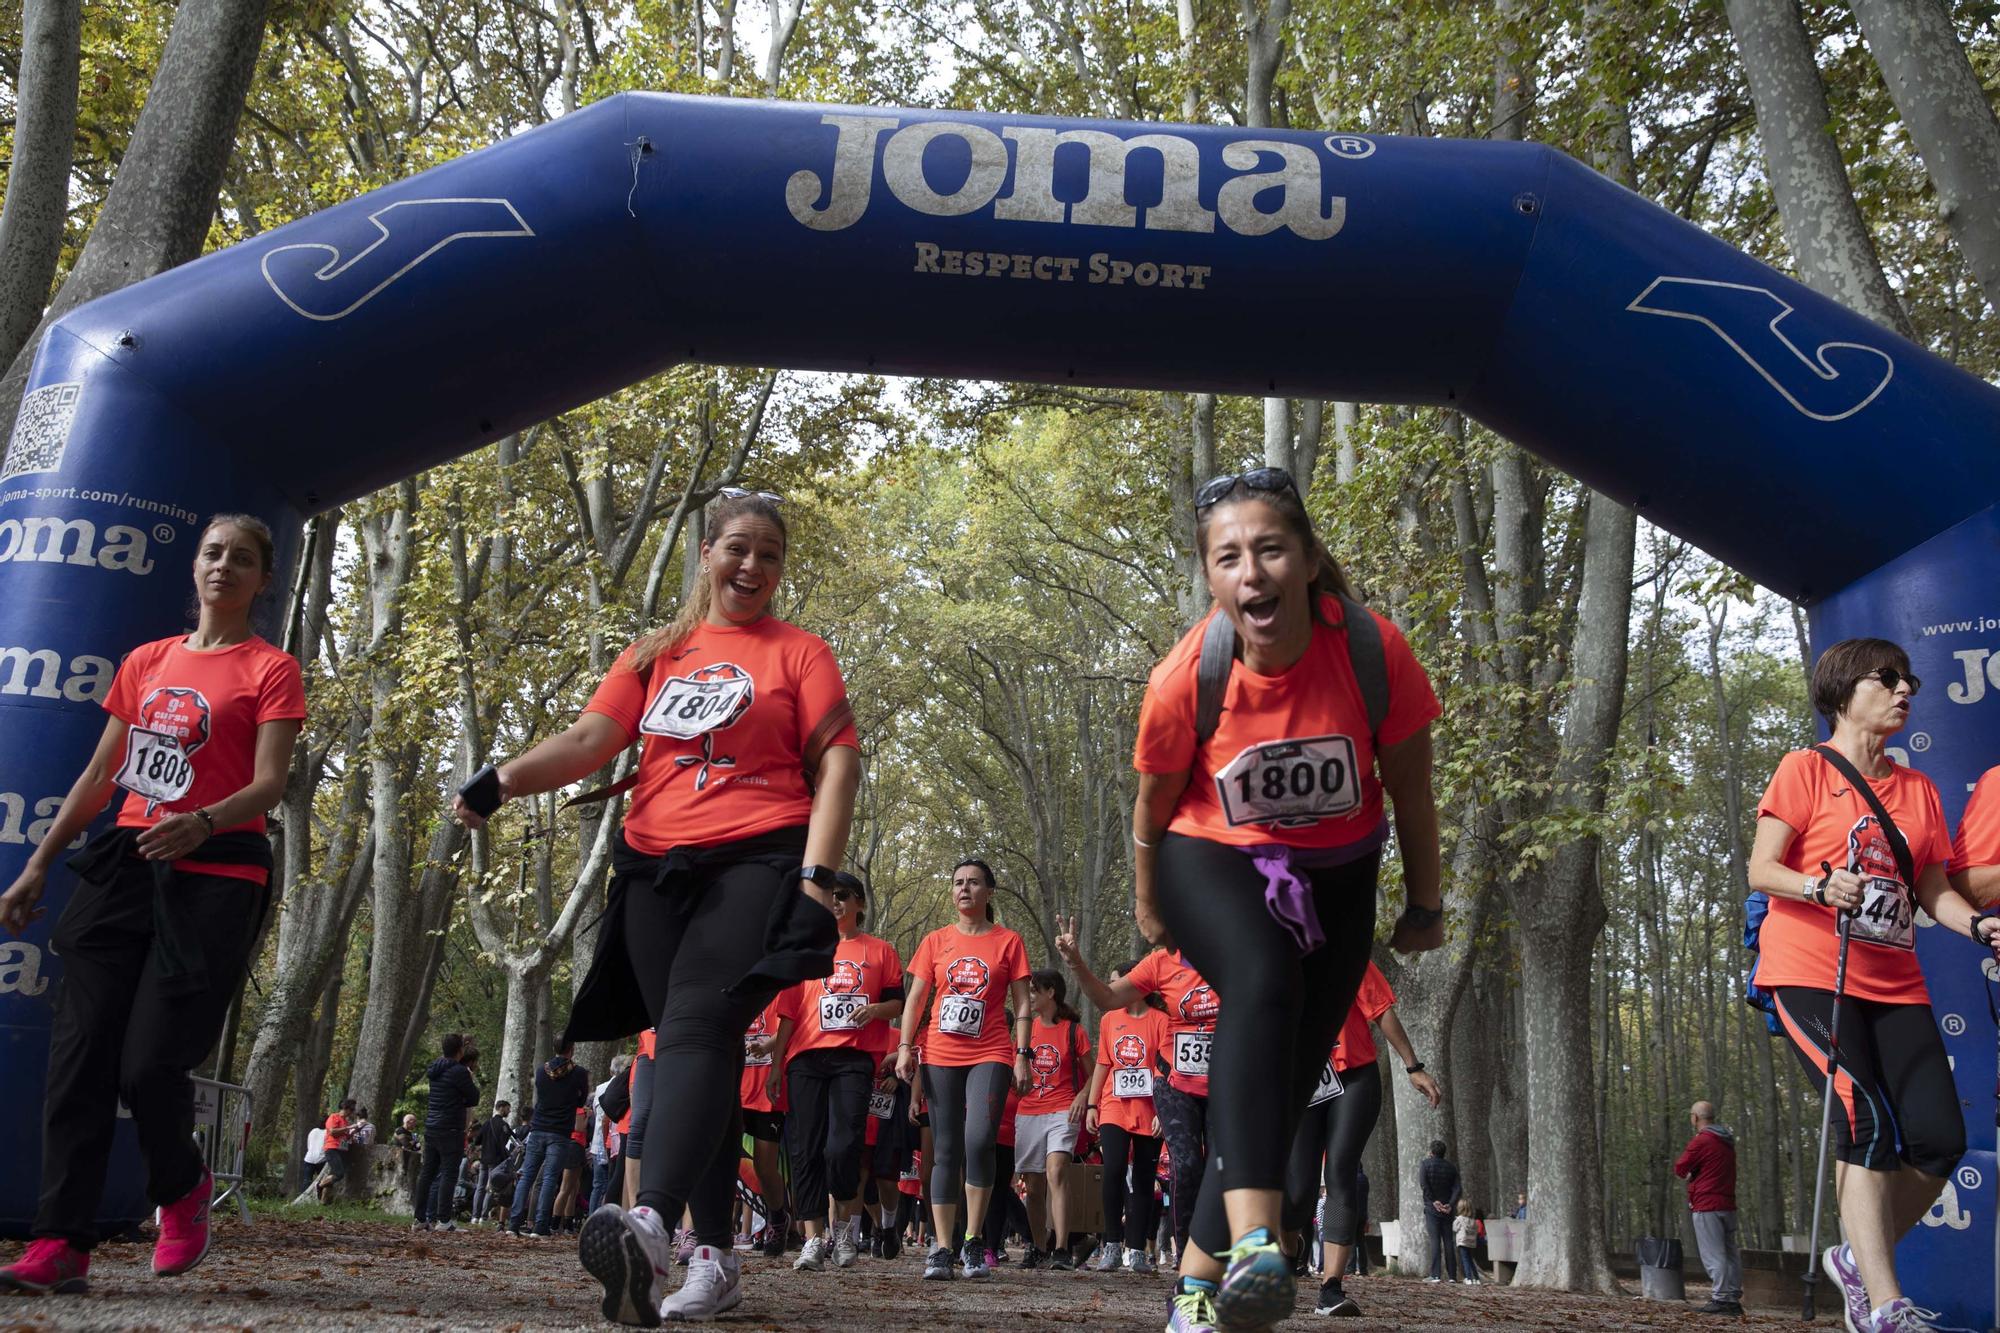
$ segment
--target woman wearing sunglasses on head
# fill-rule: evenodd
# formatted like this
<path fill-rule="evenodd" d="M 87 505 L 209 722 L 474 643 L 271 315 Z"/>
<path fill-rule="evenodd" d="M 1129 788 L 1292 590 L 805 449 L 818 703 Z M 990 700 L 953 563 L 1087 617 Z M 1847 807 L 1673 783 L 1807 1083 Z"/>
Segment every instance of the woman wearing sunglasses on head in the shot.
<path fill-rule="evenodd" d="M 791 1107 L 787 1133 L 797 1216 L 807 1237 L 793 1268 L 818 1272 L 830 1256 L 837 1267 L 851 1267 L 860 1252 L 850 1223 L 860 1202 L 867 1123 L 880 1061 L 894 1046 L 903 1004 L 903 967 L 894 946 L 861 930 L 867 907 L 864 885 L 855 875 L 837 874 L 833 891 L 840 938 L 831 975 L 800 983 L 797 1021 L 786 1071 Z M 833 1224 L 829 1239 L 829 1199 Z"/>
<path fill-rule="evenodd" d="M 788 535 L 776 496 L 731 488 L 711 504 L 692 594 L 671 625 L 644 635 L 619 657 L 573 726 L 497 770 L 502 798 L 557 789 L 599 769 L 635 740 L 643 743 L 631 802 L 618 837 L 597 955 L 573 1006 L 567 1034 L 578 1040 L 614 1040 L 656 1025 L 653 1099 L 636 1208 L 606 1204 L 591 1216 L 580 1239 L 581 1261 L 605 1286 L 605 1317 L 628 1325 L 706 1319 L 741 1302 L 731 1216 L 743 1119 L 738 1099 L 746 1028 L 780 989 L 831 970 L 836 936 L 832 888 L 848 840 L 859 773 L 856 734 L 841 672 L 824 641 L 767 613 L 785 565 Z M 669 1232 L 687 1208 L 698 1240 L 682 1288 L 661 1300 L 672 1261 Z M 468 825 L 482 822 L 460 799 L 454 810 Z"/>
<path fill-rule="evenodd" d="M 1395 625 L 1360 606 L 1319 539 L 1289 473 L 1270 468 L 1213 479 L 1196 493 L 1197 546 L 1215 607 L 1152 672 L 1142 708 L 1134 757 L 1141 784 L 1134 816 L 1136 917 L 1149 941 L 1174 945 L 1223 998 L 1207 1064 L 1212 1167 L 1202 1178 L 1169 1322 L 1170 1333 L 1265 1329 L 1293 1312 L 1296 1280 L 1278 1241 L 1289 1147 L 1365 970 L 1374 931 L 1377 869 L 1387 830 L 1384 795 L 1392 801 L 1409 901 L 1391 942 L 1402 951 L 1436 947 L 1443 939 L 1437 819 L 1431 784 L 1430 723 L 1441 711 L 1424 671 Z"/>
<path fill-rule="evenodd" d="M 1778 1017 L 1811 1078 L 1824 1094 L 1836 1004 L 1839 1010 L 1835 1086 L 1842 1112 L 1832 1116 L 1837 1195 L 1847 1243 L 1827 1248 L 1820 1263 L 1842 1290 L 1847 1328 L 1865 1333 L 1911 1333 L 1932 1328 L 1928 1314 L 1903 1298 L 1894 1263 L 1894 1247 L 1933 1204 L 1967 1145 L 1960 1105 L 1915 951 L 1916 908 L 1947 928 L 1992 947 L 2000 922 L 1980 915 L 1946 880 L 1952 842 L 1931 779 L 1890 759 L 1886 741 L 1906 725 L 1919 684 L 1901 647 L 1882 639 L 1849 639 L 1826 648 L 1813 668 L 1811 701 L 1832 729 L 1829 743 L 1785 755 L 1760 802 L 1748 880 L 1771 900 L 1758 943 L 1757 985 L 1773 994 Z M 1844 913 L 1849 943 L 1843 976 L 1839 932 Z"/>

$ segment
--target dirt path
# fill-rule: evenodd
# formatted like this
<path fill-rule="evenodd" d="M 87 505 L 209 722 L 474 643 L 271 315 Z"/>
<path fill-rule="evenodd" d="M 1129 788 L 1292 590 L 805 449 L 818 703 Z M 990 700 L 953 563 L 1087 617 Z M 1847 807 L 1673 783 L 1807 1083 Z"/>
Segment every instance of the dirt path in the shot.
<path fill-rule="evenodd" d="M 148 1246 L 105 1245 L 93 1264 L 91 1295 L 81 1298 L 0 1297 L 0 1329 L 493 1329 L 511 1332 L 597 1327 L 598 1287 L 580 1272 L 569 1241 L 519 1241 L 486 1232 L 420 1236 L 390 1224 L 262 1219 L 250 1229 L 221 1222 L 216 1251 L 195 1273 L 172 1281 L 151 1278 Z M 945 1333 L 992 1328 L 1158 1330 L 1164 1326 L 1167 1279 L 999 1270 L 989 1283 L 922 1283 L 914 1255 L 889 1263 L 863 1259 L 853 1270 L 798 1275 L 784 1262 L 745 1257 L 746 1301 L 726 1326 L 803 1333 L 875 1333 L 919 1329 Z M 1464 1288 L 1380 1276 L 1353 1282 L 1350 1289 L 1370 1317 L 1356 1327 L 1403 1330 L 1537 1330 L 1754 1328 L 1772 1333 L 1803 1328 L 1796 1321 L 1768 1315 L 1741 1321 L 1705 1319 L 1674 1307 L 1628 1299 L 1590 1298 L 1490 1287 Z M 1318 1324 L 1306 1303 L 1287 1329 L 1308 1330 Z"/>

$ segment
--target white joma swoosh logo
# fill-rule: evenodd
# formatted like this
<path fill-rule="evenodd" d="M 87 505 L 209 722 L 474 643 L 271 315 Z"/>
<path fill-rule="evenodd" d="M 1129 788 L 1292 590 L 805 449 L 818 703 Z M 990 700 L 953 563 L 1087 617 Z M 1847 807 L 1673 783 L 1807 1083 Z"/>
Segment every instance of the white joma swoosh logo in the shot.
<path fill-rule="evenodd" d="M 274 247 L 263 255 L 260 269 L 273 292 L 296 313 L 314 321 L 336 321 L 349 315 L 452 242 L 476 238 L 533 238 L 534 233 L 509 200 L 496 198 L 445 198 L 395 201 L 367 215 L 377 235 L 345 256 L 337 243 L 301 242 Z"/>

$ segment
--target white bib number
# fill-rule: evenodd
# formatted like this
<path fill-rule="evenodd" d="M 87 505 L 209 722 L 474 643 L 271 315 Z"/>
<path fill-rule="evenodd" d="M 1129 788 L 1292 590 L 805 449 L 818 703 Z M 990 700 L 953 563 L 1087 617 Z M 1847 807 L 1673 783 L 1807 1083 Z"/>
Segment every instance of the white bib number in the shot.
<path fill-rule="evenodd" d="M 1849 927 L 1852 938 L 1881 946 L 1907 950 L 1913 950 L 1915 936 L 1914 907 L 1909 894 L 1899 880 L 1868 876 L 1864 881 L 1862 906 Z"/>
<path fill-rule="evenodd" d="M 960 996 L 948 996 L 940 1001 L 938 1013 L 938 1026 L 941 1033 L 965 1037 L 977 1037 L 983 1034 L 985 1003 L 983 999 Z"/>
<path fill-rule="evenodd" d="M 746 1043 L 744 1062 L 746 1066 L 767 1067 L 773 1064 L 773 1057 L 768 1053 L 759 1054 Z"/>
<path fill-rule="evenodd" d="M 890 1120 L 894 1113 L 895 1095 L 891 1092 L 876 1091 L 871 1094 L 868 1109 L 869 1115 L 879 1120 Z"/>
<path fill-rule="evenodd" d="M 1329 1060 L 1324 1067 L 1315 1091 L 1309 1102 L 1309 1107 L 1319 1105 L 1341 1095 L 1344 1089 L 1337 1071 Z"/>
<path fill-rule="evenodd" d="M 660 735 L 683 740 L 696 738 L 729 722 L 748 704 L 752 696 L 753 682 L 747 675 L 700 681 L 679 677 L 669 678 L 655 697 L 641 721 L 640 730 L 643 734 Z"/>
<path fill-rule="evenodd" d="M 1275 742 L 1246 748 L 1215 776 L 1219 800 L 1231 826 L 1255 823 L 1307 823 L 1348 812 L 1360 803 L 1354 744 L 1346 735 L 1332 735 Z"/>
<path fill-rule="evenodd" d="M 1183 1076 L 1205 1078 L 1209 1073 L 1214 1037 L 1213 1032 L 1182 1032 L 1174 1035 L 1174 1072 Z"/>
<path fill-rule="evenodd" d="M 114 779 L 117 785 L 137 794 L 155 804 L 169 803 L 185 797 L 193 785 L 194 773 L 191 760 L 175 736 L 138 727 L 128 729 L 124 761 Z"/>
<path fill-rule="evenodd" d="M 1142 1066 L 1131 1068 L 1118 1068 L 1113 1071 L 1112 1095 L 1119 1098 L 1146 1098 L 1151 1096 L 1153 1091 L 1152 1070 Z"/>
<path fill-rule="evenodd" d="M 826 994 L 821 997 L 819 1005 L 819 1018 L 822 1031 L 856 1031 L 864 1025 L 858 1020 L 858 1015 L 869 1003 L 864 994 Z"/>

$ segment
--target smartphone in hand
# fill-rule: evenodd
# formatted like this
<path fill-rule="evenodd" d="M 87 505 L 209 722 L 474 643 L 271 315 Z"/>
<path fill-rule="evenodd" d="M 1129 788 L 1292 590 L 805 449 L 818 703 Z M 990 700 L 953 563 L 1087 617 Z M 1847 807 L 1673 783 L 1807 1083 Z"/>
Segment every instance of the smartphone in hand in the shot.
<path fill-rule="evenodd" d="M 467 807 L 482 818 L 490 817 L 499 807 L 502 801 L 500 785 L 497 770 L 492 764 L 487 764 L 478 770 L 459 790 L 459 794 Z"/>

